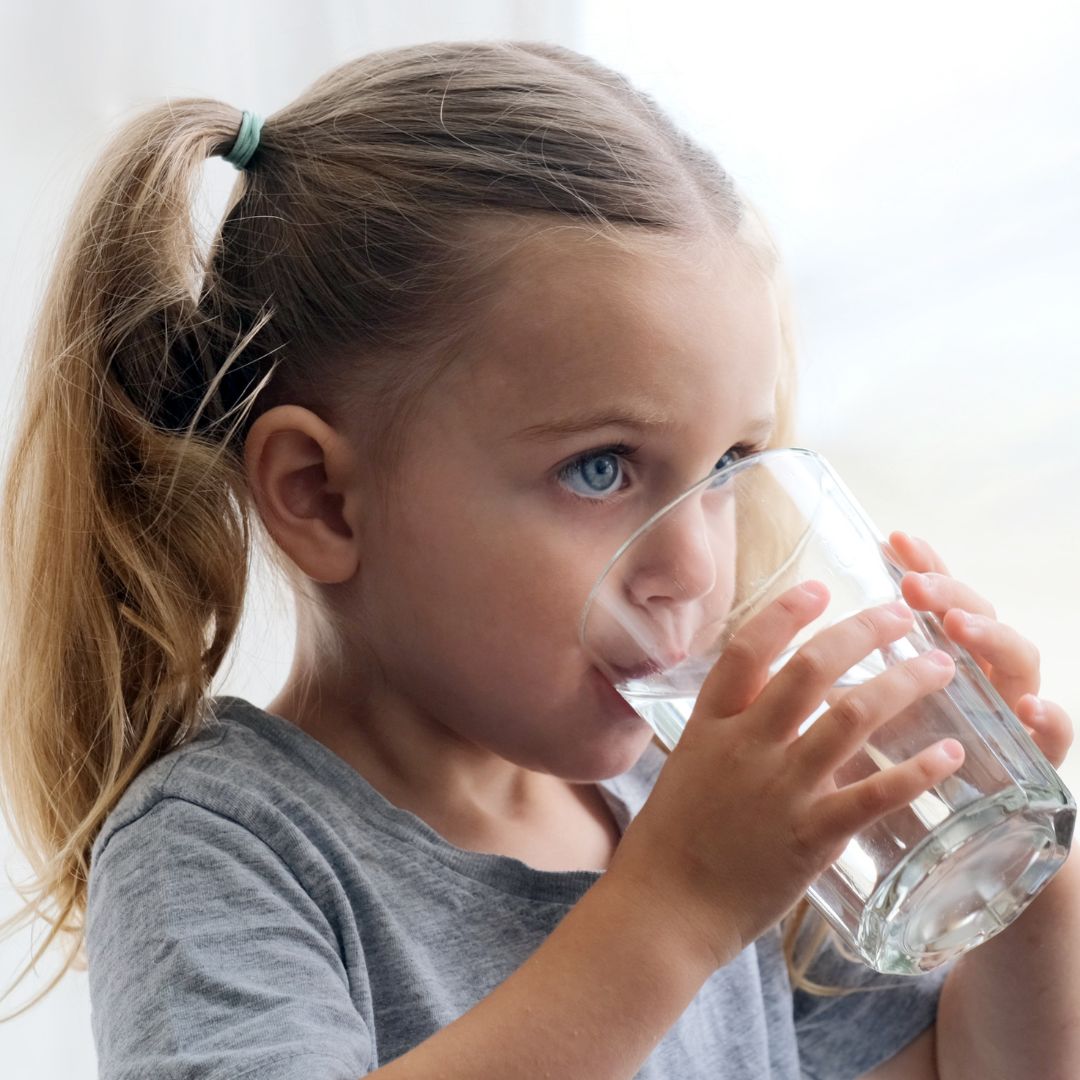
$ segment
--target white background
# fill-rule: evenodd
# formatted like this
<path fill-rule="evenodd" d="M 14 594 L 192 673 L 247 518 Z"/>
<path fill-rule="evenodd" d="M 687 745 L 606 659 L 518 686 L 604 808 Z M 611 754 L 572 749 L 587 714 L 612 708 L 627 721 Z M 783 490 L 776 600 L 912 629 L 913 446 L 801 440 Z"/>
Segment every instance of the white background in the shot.
<path fill-rule="evenodd" d="M 366 51 L 419 41 L 478 38 L 548 39 L 577 48 L 626 73 L 712 149 L 763 211 L 781 246 L 793 284 L 802 355 L 799 443 L 823 451 L 884 532 L 900 528 L 931 540 L 956 576 L 971 584 L 1042 651 L 1043 692 L 1080 719 L 1076 558 L 1080 545 L 1080 75 L 1080 7 L 1064 0 L 1007 4 L 912 0 L 902 6 L 851 2 L 645 3 L 636 0 L 411 2 L 111 2 L 29 5 L 0 5 L 0 140 L 5 165 L 0 213 L 0 408 L 15 415 L 21 350 L 67 205 L 84 170 L 114 125 L 130 112 L 161 98 L 208 94 L 265 116 L 294 97 L 325 69 Z M 84 1080 L 96 1076 L 85 974 L 72 974 L 41 1005 L 0 1029 L 0 1071 L 12 1080 Z M 291 603 L 257 587 L 239 640 L 214 689 L 268 703 L 287 669 L 292 648 Z M 208 163 L 204 213 L 211 222 L 235 174 L 218 159 Z M 0 986 L 29 955 L 28 936 L 0 945 Z M 0 857 L 16 880 L 26 870 L 3 832 Z M 0 916 L 15 909 L 15 893 L 0 880 Z M 1076 753 L 1061 771 L 1074 791 L 1080 791 Z"/>

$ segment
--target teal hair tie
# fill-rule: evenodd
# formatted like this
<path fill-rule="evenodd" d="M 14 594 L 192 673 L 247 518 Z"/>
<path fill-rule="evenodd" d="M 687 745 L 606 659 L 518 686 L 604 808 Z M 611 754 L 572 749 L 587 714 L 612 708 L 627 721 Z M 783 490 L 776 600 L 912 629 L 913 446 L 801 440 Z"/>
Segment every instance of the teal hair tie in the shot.
<path fill-rule="evenodd" d="M 232 148 L 225 156 L 225 161 L 232 163 L 239 171 L 244 169 L 258 145 L 263 121 L 255 112 L 244 111 L 242 121 Z"/>

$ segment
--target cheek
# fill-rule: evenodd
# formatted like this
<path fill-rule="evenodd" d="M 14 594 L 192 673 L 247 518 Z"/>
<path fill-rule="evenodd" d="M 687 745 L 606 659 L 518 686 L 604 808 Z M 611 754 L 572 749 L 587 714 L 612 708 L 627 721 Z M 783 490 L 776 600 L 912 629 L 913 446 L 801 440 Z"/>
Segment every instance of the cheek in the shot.
<path fill-rule="evenodd" d="M 376 584 L 384 623 L 394 628 L 383 640 L 394 640 L 397 652 L 414 640 L 467 669 L 471 680 L 481 678 L 487 664 L 492 678 L 500 670 L 515 678 L 564 684 L 583 677 L 589 666 L 579 641 L 579 622 L 586 599 L 614 551 L 632 531 L 629 523 L 600 515 L 600 522 L 535 490 L 478 496 L 467 488 L 463 477 L 434 484 L 415 483 L 409 503 L 399 509 L 393 533 L 380 544 L 382 559 L 370 569 L 382 580 Z M 446 497 L 447 490 L 460 493 L 453 500 Z"/>
<path fill-rule="evenodd" d="M 387 558 L 371 569 L 380 582 L 379 617 L 370 632 L 392 682 L 420 707 L 479 743 L 527 766 L 587 777 L 614 774 L 632 763 L 630 748 L 639 752 L 651 736 L 647 725 L 592 668 L 578 641 L 578 625 L 586 597 L 603 566 L 577 545 L 555 546 L 550 522 L 544 544 L 535 537 L 466 527 L 462 526 L 429 533 L 430 543 L 421 550 L 386 545 Z"/>
<path fill-rule="evenodd" d="M 547 503 L 532 495 L 517 502 L 510 500 L 504 507 L 476 507 L 469 520 L 445 535 L 445 557 L 455 579 L 449 586 L 482 606 L 504 613 L 513 611 L 516 622 L 524 626 L 563 627 L 576 641 L 577 623 L 589 593 L 623 536 L 618 541 L 601 539 L 602 531 L 556 502 Z"/>
<path fill-rule="evenodd" d="M 583 607 L 596 575 L 587 561 L 577 563 L 565 553 L 557 553 L 524 543 L 520 549 L 493 553 L 489 574 L 482 585 L 483 593 L 474 597 L 478 607 L 477 616 L 488 620 L 487 628 L 494 648 L 532 658 L 533 663 L 543 661 L 546 666 L 563 664 L 582 655 L 578 639 L 578 627 Z"/>
<path fill-rule="evenodd" d="M 538 664 L 565 663 L 568 657 L 579 656 L 578 623 L 587 595 L 602 567 L 598 559 L 579 549 L 581 544 L 558 544 L 561 535 L 550 521 L 544 530 L 517 526 L 509 513 L 488 521 L 478 514 L 462 512 L 425 531 L 423 542 L 385 543 L 382 558 L 371 561 L 369 569 L 378 580 L 374 585 L 383 618 L 396 624 L 395 639 L 402 643 L 411 637 L 464 659 L 464 655 L 500 657 L 500 664 Z"/>

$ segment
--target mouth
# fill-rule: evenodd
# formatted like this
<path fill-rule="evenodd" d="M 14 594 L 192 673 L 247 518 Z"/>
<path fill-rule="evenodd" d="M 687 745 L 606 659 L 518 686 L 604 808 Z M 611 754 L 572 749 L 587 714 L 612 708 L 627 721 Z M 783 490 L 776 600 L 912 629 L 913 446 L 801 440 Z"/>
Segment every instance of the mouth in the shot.
<path fill-rule="evenodd" d="M 651 659 L 644 660 L 632 666 L 625 667 L 611 663 L 611 668 L 621 679 L 626 681 L 640 679 L 669 670 L 685 659 L 687 654 L 683 652 L 677 652 L 664 659 L 668 661 L 663 664 Z"/>

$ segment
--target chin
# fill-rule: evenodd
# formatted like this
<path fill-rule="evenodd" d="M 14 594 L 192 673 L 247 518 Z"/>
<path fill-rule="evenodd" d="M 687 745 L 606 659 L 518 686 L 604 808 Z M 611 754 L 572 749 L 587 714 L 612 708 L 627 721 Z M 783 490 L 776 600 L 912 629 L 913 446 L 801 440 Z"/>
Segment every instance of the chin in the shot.
<path fill-rule="evenodd" d="M 515 751 L 509 747 L 495 751 L 525 768 L 559 777 L 567 782 L 590 783 L 620 775 L 634 765 L 644 752 L 654 735 L 651 727 L 595 667 L 584 669 L 579 686 L 574 690 L 553 695 L 550 687 L 535 694 L 535 703 L 521 703 L 533 717 L 530 726 L 539 725 L 541 729 L 530 737 L 528 750 L 519 742 Z"/>
<path fill-rule="evenodd" d="M 565 721 L 559 725 L 566 734 L 562 745 L 556 748 L 559 752 L 558 762 L 553 761 L 550 771 L 571 782 L 593 782 L 619 775 L 633 766 L 653 738 L 653 729 L 614 688 L 598 670 L 591 668 L 587 680 L 591 687 L 576 710 L 568 732 Z M 575 730 L 579 733 L 577 738 L 572 737 Z"/>
<path fill-rule="evenodd" d="M 583 783 L 593 783 L 620 775 L 632 768 L 641 757 L 652 740 L 652 730 L 642 722 L 645 729 L 643 734 L 636 738 L 624 737 L 616 744 L 609 743 L 603 746 L 598 746 L 596 752 L 587 763 L 578 763 L 580 767 L 570 773 L 563 773 L 562 778 L 570 782 Z"/>

